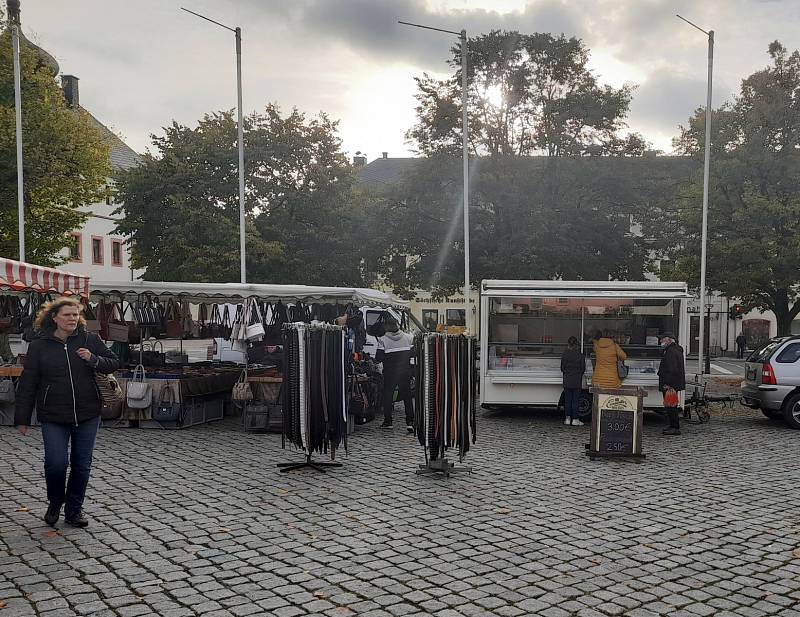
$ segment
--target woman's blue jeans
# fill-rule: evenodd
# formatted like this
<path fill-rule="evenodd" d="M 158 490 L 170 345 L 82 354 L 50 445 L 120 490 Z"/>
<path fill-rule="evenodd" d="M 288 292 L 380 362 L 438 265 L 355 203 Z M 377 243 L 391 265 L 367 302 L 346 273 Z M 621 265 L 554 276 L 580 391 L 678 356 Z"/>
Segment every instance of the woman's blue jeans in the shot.
<path fill-rule="evenodd" d="M 51 506 L 60 508 L 63 504 L 66 517 L 81 512 L 90 475 L 92 456 L 100 421 L 100 417 L 82 422 L 77 425 L 46 422 L 41 424 L 45 453 L 44 466 L 48 500 Z M 67 469 L 69 465 L 69 477 L 67 480 Z"/>

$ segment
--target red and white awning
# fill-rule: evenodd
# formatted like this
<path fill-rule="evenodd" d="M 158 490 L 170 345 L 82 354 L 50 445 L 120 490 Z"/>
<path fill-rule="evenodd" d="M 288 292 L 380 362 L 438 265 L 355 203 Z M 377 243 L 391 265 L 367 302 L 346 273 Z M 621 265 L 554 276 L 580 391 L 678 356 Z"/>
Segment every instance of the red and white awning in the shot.
<path fill-rule="evenodd" d="M 0 290 L 10 290 L 19 292 L 32 291 L 43 293 L 56 293 L 62 295 L 76 295 L 88 297 L 90 285 L 90 277 L 52 268 L 20 262 L 0 257 Z"/>

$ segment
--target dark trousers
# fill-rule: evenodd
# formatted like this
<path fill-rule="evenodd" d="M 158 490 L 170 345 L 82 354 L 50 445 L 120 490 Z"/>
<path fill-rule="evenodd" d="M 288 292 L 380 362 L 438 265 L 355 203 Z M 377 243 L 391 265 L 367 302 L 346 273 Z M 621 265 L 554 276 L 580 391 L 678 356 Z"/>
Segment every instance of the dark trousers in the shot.
<path fill-rule="evenodd" d="M 41 426 L 45 452 L 44 466 L 48 500 L 51 505 L 59 508 L 63 505 L 66 516 L 77 514 L 82 508 L 90 475 L 92 456 L 100 421 L 99 417 L 77 424 L 79 425 L 43 422 Z M 69 465 L 69 477 L 67 480 L 67 469 Z"/>
<path fill-rule="evenodd" d="M 395 354 L 385 354 L 383 362 L 383 378 L 384 382 L 383 397 L 384 422 L 391 423 L 394 405 L 394 390 L 398 388 L 398 399 L 404 402 L 406 425 L 413 424 L 414 416 L 413 400 L 410 389 L 410 374 L 409 353 L 399 352 Z"/>
<path fill-rule="evenodd" d="M 564 403 L 565 417 L 570 418 L 577 419 L 579 415 L 579 408 L 582 392 L 582 388 L 564 388 Z"/>
<path fill-rule="evenodd" d="M 743 359 L 745 351 L 745 347 L 743 346 L 737 346 L 737 358 L 739 359 Z"/>
<path fill-rule="evenodd" d="M 673 408 L 666 408 L 666 412 L 668 423 L 668 427 L 678 429 L 680 428 L 680 424 L 679 419 L 682 409 L 678 407 Z"/>

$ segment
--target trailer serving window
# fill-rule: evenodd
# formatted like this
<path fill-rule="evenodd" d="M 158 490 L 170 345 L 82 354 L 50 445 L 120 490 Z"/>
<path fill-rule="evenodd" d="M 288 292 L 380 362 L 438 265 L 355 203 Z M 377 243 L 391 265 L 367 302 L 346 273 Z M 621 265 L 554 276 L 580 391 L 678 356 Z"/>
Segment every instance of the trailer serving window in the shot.
<path fill-rule="evenodd" d="M 590 356 L 592 336 L 598 331 L 616 341 L 626 352 L 630 359 L 660 359 L 659 335 L 668 331 L 677 332 L 679 325 L 680 301 L 673 299 L 642 299 L 603 297 L 492 297 L 489 301 L 488 330 L 488 369 L 523 371 L 558 366 L 558 361 L 571 336 L 576 336 L 586 354 Z"/>

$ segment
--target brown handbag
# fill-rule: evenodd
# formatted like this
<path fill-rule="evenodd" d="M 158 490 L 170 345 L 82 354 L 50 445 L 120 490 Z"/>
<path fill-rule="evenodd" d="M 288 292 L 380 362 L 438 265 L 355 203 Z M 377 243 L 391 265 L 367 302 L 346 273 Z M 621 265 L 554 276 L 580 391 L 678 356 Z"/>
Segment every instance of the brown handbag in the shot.
<path fill-rule="evenodd" d="M 129 342 L 129 330 L 128 326 L 125 322 L 122 314 L 119 305 L 115 303 L 111 303 L 106 326 L 107 330 L 107 336 L 105 340 L 120 342 Z"/>
<path fill-rule="evenodd" d="M 165 333 L 168 338 L 181 338 L 184 334 L 184 328 L 183 317 L 178 306 L 174 300 L 170 299 L 167 304 L 164 317 L 165 327 Z"/>

